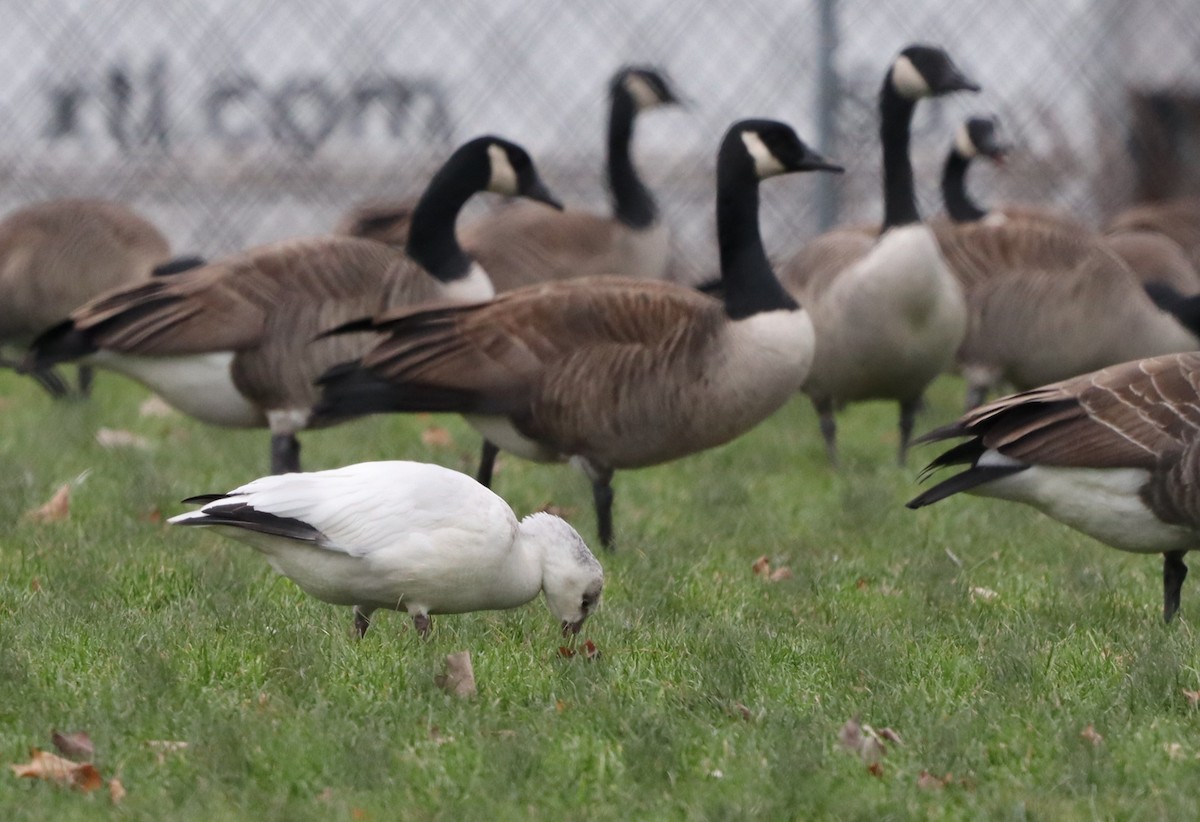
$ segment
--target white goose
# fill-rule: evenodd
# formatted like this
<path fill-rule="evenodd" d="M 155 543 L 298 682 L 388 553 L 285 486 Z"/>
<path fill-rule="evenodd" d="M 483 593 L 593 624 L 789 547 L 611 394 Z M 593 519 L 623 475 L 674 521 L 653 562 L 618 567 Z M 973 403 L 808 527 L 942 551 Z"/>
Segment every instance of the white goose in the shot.
<path fill-rule="evenodd" d="M 548 609 L 561 622 L 564 635 L 577 632 L 601 599 L 603 570 L 578 533 L 560 517 L 538 512 L 518 521 L 509 506 L 498 496 L 464 474 L 435 465 L 403 461 L 363 463 L 326 471 L 266 476 L 226 493 L 193 497 L 184 502 L 203 503 L 201 509 L 170 518 L 170 524 L 216 527 L 223 535 L 248 543 L 266 556 L 272 567 L 311 595 L 330 604 L 353 605 L 358 636 L 365 634 L 374 609 L 407 610 L 422 637 L 431 631 L 430 615 L 515 608 L 545 592 Z"/>

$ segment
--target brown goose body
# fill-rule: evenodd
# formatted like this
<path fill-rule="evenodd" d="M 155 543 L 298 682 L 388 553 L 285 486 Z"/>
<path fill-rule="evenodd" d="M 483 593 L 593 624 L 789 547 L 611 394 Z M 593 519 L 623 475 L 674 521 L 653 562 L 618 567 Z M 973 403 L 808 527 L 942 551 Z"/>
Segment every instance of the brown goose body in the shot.
<path fill-rule="evenodd" d="M 240 427 L 265 427 L 271 414 L 294 415 L 296 430 L 321 423 L 306 417 L 317 395 L 312 381 L 334 363 L 362 354 L 373 343 L 374 335 L 353 335 L 310 343 L 321 330 L 367 312 L 443 298 L 444 288 L 415 263 L 386 246 L 360 239 L 328 237 L 284 241 L 244 252 L 196 270 L 103 295 L 72 313 L 74 327 L 96 350 L 96 362 L 140 381 L 185 412 L 211 424 Z M 228 370 L 228 384 L 216 380 L 207 391 L 196 391 L 190 365 L 218 368 L 222 357 Z"/>
<path fill-rule="evenodd" d="M 1066 524 L 1122 551 L 1164 554 L 1164 617 L 1169 620 L 1178 606 L 1180 588 L 1187 571 L 1181 557 L 1200 541 L 1200 488 L 1194 479 L 1200 475 L 1200 353 L 1179 353 L 1125 363 L 1000 399 L 975 409 L 956 422 L 924 437 L 927 442 L 965 436 L 969 439 L 936 459 L 927 470 L 963 464 L 968 468 L 913 499 L 908 507 L 919 508 L 961 491 L 1025 503 Z"/>
<path fill-rule="evenodd" d="M 529 287 L 504 294 L 485 304 L 437 307 L 382 319 L 374 327 L 388 336 L 361 361 L 371 372 L 404 389 L 413 410 L 460 410 L 501 448 L 531 459 L 556 460 L 579 457 L 610 470 L 655 465 L 727 442 L 773 413 L 799 386 L 810 357 L 807 322 L 790 316 L 779 320 L 777 334 L 752 333 L 776 321 L 771 314 L 730 323 L 719 301 L 680 286 L 602 277 Z"/>
<path fill-rule="evenodd" d="M 1122 361 L 1199 348 L 1200 341 L 1172 315 L 1158 308 L 1145 293 L 1136 275 L 1093 234 L 1032 223 L 991 225 L 982 222 L 960 224 L 938 221 L 933 224 L 943 255 L 967 293 L 968 333 L 958 353 L 958 364 L 971 385 L 973 405 L 1001 381 L 1022 389 L 1067 378 Z"/>
<path fill-rule="evenodd" d="M 120 285 L 149 278 L 154 268 L 168 260 L 170 253 L 168 241 L 154 226 L 125 205 L 103 200 L 61 199 L 27 206 L 0 221 L 0 342 L 25 341 L 66 318 L 70 312 L 100 293 Z"/>
<path fill-rule="evenodd" d="M 1161 202 L 1137 205 L 1117 215 L 1106 227 L 1106 231 L 1140 230 L 1157 232 L 1166 236 L 1178 243 L 1194 267 L 1200 271 L 1200 197 L 1181 197 Z"/>

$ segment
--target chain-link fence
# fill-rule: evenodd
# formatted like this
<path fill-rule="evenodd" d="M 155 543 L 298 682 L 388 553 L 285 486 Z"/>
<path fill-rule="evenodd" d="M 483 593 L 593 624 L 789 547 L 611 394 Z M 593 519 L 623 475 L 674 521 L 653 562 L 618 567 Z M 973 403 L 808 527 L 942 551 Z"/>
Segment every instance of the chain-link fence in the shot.
<path fill-rule="evenodd" d="M 145 0 L 6 2 L 0 35 L 0 208 L 66 195 L 102 196 L 130 202 L 163 227 L 178 251 L 218 255 L 274 239 L 326 231 L 357 200 L 412 196 L 456 143 L 482 132 L 501 133 L 527 146 L 558 195 L 576 205 L 606 209 L 602 172 L 607 78 L 623 62 L 664 66 L 691 104 L 687 109 L 649 113 L 637 125 L 635 157 L 676 233 L 685 266 L 697 276 L 712 268 L 712 161 L 719 135 L 736 117 L 768 116 L 786 120 L 850 169 L 842 179 L 792 179 L 765 187 L 764 217 L 769 248 L 781 254 L 832 221 L 880 218 L 876 94 L 889 59 L 909 41 L 940 43 L 986 90 L 922 105 L 913 142 L 924 211 L 937 211 L 937 174 L 954 126 L 967 114 L 996 112 L 1016 150 L 1006 168 L 977 171 L 971 182 L 983 201 L 1031 201 L 1061 205 L 1095 222 L 1141 194 L 1166 194 L 1187 186 L 1200 194 L 1200 19 L 1192 0 L 896 0 L 748 0 L 694 3 L 683 0 L 565 3 L 548 0 L 478 0 L 435 3 L 412 0 Z"/>

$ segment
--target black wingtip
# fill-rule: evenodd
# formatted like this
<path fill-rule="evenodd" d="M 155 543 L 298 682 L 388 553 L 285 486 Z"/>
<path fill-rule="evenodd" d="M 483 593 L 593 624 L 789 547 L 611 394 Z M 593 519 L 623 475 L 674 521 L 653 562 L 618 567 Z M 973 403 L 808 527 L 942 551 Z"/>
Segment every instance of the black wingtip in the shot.
<path fill-rule="evenodd" d="M 385 380 L 362 367 L 360 360 L 334 365 L 318 378 L 316 383 L 323 391 L 313 410 L 314 418 L 329 420 L 356 417 L 396 410 L 400 393 L 397 389 Z"/>
<path fill-rule="evenodd" d="M 35 371 L 47 369 L 59 363 L 75 360 L 95 352 L 97 348 L 88 334 L 77 329 L 73 321 L 68 319 L 50 328 L 35 339 L 17 369 L 21 373 L 28 374 Z"/>
<path fill-rule="evenodd" d="M 327 338 L 338 335 L 350 333 L 365 332 L 375 330 L 375 321 L 373 317 L 362 317 L 325 330 L 321 332 L 314 337 L 314 341 Z"/>
<path fill-rule="evenodd" d="M 1013 466 L 976 466 L 952 476 L 909 501 L 905 503 L 906 507 L 913 510 L 930 505 L 955 494 L 973 489 L 987 483 L 1024 470 L 1029 466 L 1023 465 Z"/>
<path fill-rule="evenodd" d="M 207 265 L 207 261 L 202 257 L 195 255 L 190 255 L 174 258 L 155 267 L 152 271 L 152 277 L 167 277 Z"/>
<path fill-rule="evenodd" d="M 228 494 L 204 494 L 197 495 L 181 500 L 181 504 L 191 504 L 202 505 L 217 501 L 228 497 Z"/>

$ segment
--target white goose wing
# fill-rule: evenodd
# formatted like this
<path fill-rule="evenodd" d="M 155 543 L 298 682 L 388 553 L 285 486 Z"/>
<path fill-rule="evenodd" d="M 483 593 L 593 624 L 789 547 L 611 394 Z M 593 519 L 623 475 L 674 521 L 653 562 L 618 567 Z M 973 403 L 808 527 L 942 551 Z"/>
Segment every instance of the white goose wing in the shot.
<path fill-rule="evenodd" d="M 497 496 L 464 474 L 435 465 L 402 461 L 363 463 L 326 471 L 269 476 L 257 479 L 224 495 L 203 498 L 207 503 L 199 510 L 172 518 L 171 523 L 233 526 L 311 544 L 358 558 L 414 541 L 425 543 L 440 532 L 457 532 L 458 539 L 484 543 L 500 539 L 510 543 L 517 527 L 516 518 L 506 504 Z"/>

